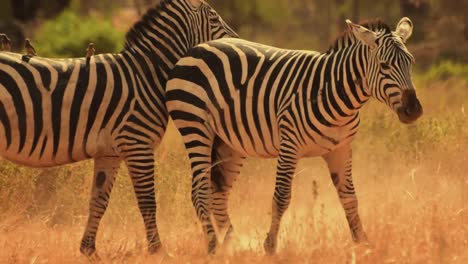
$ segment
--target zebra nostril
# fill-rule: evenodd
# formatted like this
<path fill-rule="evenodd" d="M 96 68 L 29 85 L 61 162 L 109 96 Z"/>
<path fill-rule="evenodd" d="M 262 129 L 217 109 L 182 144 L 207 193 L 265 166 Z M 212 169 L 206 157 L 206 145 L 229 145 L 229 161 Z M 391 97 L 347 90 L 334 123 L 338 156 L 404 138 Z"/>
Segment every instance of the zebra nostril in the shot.
<path fill-rule="evenodd" d="M 412 112 L 409 107 L 407 107 L 404 112 L 407 116 L 409 116 L 413 113 Z"/>

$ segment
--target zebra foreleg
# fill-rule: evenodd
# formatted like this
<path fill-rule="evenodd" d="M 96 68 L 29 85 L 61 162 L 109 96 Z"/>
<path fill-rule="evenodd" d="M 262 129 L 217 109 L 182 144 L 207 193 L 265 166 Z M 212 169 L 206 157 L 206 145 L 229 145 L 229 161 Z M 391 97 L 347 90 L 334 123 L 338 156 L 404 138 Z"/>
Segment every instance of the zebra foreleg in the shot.
<path fill-rule="evenodd" d="M 242 164 L 245 157 L 237 153 L 218 138 L 216 137 L 212 154 L 212 158 L 211 185 L 213 190 L 212 197 L 212 211 L 217 227 L 219 231 L 218 234 L 224 235 L 223 242 L 229 242 L 233 229 L 228 212 L 228 204 L 229 196 L 232 186 L 238 175 L 243 164 Z"/>
<path fill-rule="evenodd" d="M 81 242 L 80 250 L 84 255 L 90 256 L 94 254 L 96 250 L 95 244 L 96 236 L 101 218 L 102 218 L 106 210 L 117 172 L 118 172 L 120 161 L 118 157 L 107 157 L 103 158 L 94 158 L 94 177 L 91 195 L 89 213 L 87 225 Z"/>
<path fill-rule="evenodd" d="M 358 212 L 358 202 L 355 193 L 352 176 L 352 151 L 351 146 L 347 145 L 333 151 L 323 156 L 328 165 L 333 183 L 337 191 L 341 203 L 344 209 L 349 227 L 352 235 L 353 241 L 358 242 L 363 242 L 367 241 L 367 237 L 363 229 L 361 221 Z"/>
<path fill-rule="evenodd" d="M 264 244 L 264 248 L 267 254 L 271 255 L 275 253 L 277 246 L 277 237 L 282 216 L 290 204 L 291 194 L 291 186 L 293 177 L 297 163 L 297 158 L 295 153 L 297 153 L 295 146 L 289 142 L 281 144 L 277 167 L 277 172 L 274 195 L 272 206 L 272 220 L 269 232 Z"/>

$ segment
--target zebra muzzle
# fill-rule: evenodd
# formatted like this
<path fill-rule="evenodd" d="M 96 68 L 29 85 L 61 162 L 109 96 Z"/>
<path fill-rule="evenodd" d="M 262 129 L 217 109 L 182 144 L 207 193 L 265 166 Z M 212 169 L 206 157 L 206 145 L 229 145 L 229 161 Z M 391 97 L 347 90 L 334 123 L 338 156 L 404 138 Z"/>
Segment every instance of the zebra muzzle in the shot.
<path fill-rule="evenodd" d="M 416 95 L 416 94 L 415 90 L 411 89 L 412 90 L 404 90 L 402 96 L 402 105 L 397 111 L 399 119 L 402 123 L 408 124 L 412 123 L 418 119 L 423 113 L 423 109 L 421 104 Z"/>

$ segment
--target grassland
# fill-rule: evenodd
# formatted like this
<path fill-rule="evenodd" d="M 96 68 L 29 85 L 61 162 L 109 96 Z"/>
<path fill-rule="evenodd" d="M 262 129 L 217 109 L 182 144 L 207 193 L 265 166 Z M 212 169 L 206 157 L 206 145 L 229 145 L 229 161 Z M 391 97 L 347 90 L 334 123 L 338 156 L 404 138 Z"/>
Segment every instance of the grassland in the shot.
<path fill-rule="evenodd" d="M 190 201 L 190 174 L 186 156 L 179 135 L 171 125 L 162 145 L 157 151 L 157 185 L 158 217 L 160 232 L 166 250 L 173 258 L 165 258 L 168 263 L 434 263 L 468 263 L 468 81 L 464 78 L 449 78 L 438 76 L 418 79 L 418 93 L 426 113 L 416 125 L 404 126 L 384 107 L 373 101 L 363 109 L 362 128 L 354 145 L 354 178 L 360 205 L 361 218 L 370 240 L 371 246 L 357 246 L 352 243 L 344 214 L 328 175 L 324 162 L 318 158 L 302 160 L 294 182 L 292 203 L 284 218 L 281 230 L 278 254 L 272 258 L 264 256 L 262 245 L 269 226 L 271 201 L 274 186 L 275 160 L 249 159 L 233 189 L 230 204 L 230 212 L 235 229 L 234 240 L 214 257 L 206 257 L 202 233 Z M 87 215 L 88 199 L 92 178 L 92 162 L 83 162 L 48 171 L 24 168 L 2 160 L 0 164 L 0 263 L 88 263 L 78 250 Z M 150 263 L 155 259 L 147 255 L 144 230 L 127 173 L 123 166 L 116 183 L 109 208 L 102 222 L 97 242 L 98 251 L 104 263 Z"/>

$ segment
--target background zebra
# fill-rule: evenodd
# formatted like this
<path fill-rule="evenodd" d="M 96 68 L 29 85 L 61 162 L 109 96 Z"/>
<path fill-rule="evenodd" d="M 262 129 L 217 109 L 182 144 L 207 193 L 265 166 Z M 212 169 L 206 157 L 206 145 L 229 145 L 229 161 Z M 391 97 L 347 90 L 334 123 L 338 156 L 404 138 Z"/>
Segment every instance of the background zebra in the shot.
<path fill-rule="evenodd" d="M 95 252 L 95 240 L 99 223 L 106 209 L 120 161 L 124 160 L 129 170 L 140 210 L 144 220 L 150 252 L 155 252 L 161 247 L 156 222 L 156 209 L 154 183 L 154 149 L 160 142 L 166 127 L 168 116 L 164 101 L 164 90 L 168 75 L 178 59 L 192 46 L 210 40 L 230 36 L 237 36 L 210 6 L 201 0 L 165 0 L 156 7 L 151 9 L 127 32 L 125 49 L 120 54 L 103 54 L 90 57 L 88 64 L 86 58 L 68 59 L 52 59 L 33 57 L 27 62 L 22 61 L 20 53 L 0 52 L 0 155 L 9 160 L 29 166 L 44 167 L 64 164 L 94 158 L 94 182 L 91 195 L 89 216 L 80 249 L 83 254 L 90 255 Z"/>
<path fill-rule="evenodd" d="M 277 157 L 277 176 L 272 208 L 272 222 L 264 245 L 266 252 L 271 254 L 275 252 L 281 217 L 289 205 L 291 194 L 291 183 L 298 160 L 303 157 L 322 156 L 328 164 L 330 173 L 346 215 L 354 241 L 366 241 L 366 235 L 361 225 L 351 172 L 351 143 L 359 127 L 359 110 L 371 96 L 386 104 L 395 112 L 403 123 L 411 123 L 421 116 L 422 108 L 416 96 L 411 77 L 411 66 L 414 60 L 404 44 L 411 35 L 413 26 L 409 18 L 402 18 L 394 32 L 380 20 L 357 25 L 347 21 L 348 29 L 326 53 L 280 49 L 238 39 L 217 40 L 196 46 L 178 62 L 167 84 L 167 105 L 169 112 L 182 136 L 189 155 L 193 175 L 192 190 L 192 200 L 198 216 L 208 237 L 208 251 L 214 252 L 216 245 L 216 236 L 232 229 L 227 212 L 227 200 L 232 183 L 239 172 L 244 157 L 253 156 L 269 158 Z M 217 226 L 213 226 L 210 220 L 211 214 L 219 221 Z M 209 195 L 212 187 L 214 196 Z M 215 232 L 218 226 L 220 232 Z"/>

